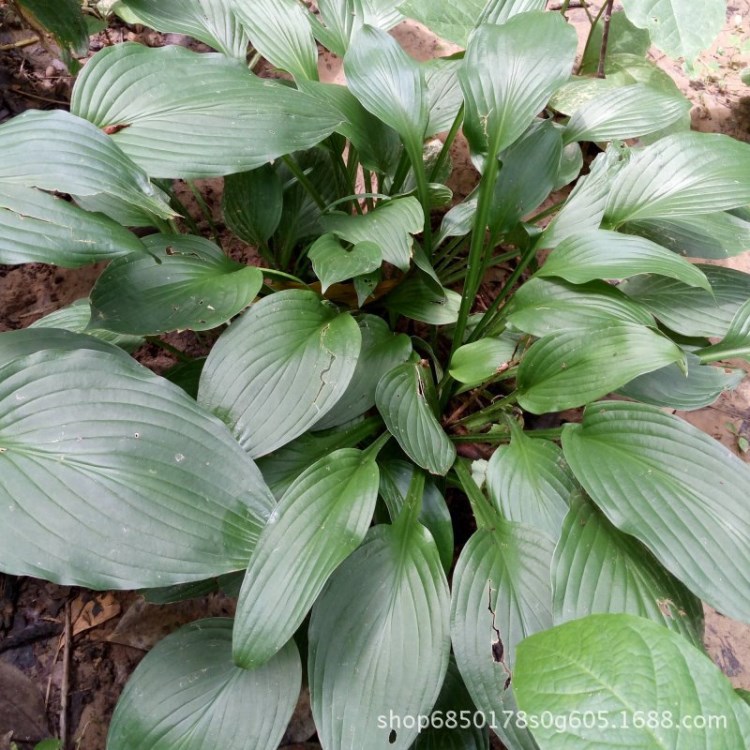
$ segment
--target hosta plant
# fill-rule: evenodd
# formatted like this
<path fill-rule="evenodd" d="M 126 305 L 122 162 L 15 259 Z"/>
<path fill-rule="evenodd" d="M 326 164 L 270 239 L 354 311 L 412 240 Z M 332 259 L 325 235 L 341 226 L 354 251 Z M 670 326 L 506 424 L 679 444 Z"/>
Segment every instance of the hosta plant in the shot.
<path fill-rule="evenodd" d="M 31 111 L 0 127 L 0 261 L 73 267 L 109 260 L 88 298 L 0 339 L 0 567 L 6 572 L 99 589 L 138 589 L 162 603 L 220 589 L 238 594 L 236 618 L 197 621 L 165 639 L 145 658 L 128 683 L 111 723 L 109 750 L 273 749 L 278 745 L 305 680 L 322 748 L 488 748 L 490 728 L 510 748 L 741 748 L 750 740 L 750 708 L 702 651 L 702 599 L 728 616 L 750 622 L 750 469 L 729 451 L 673 413 L 706 406 L 742 381 L 743 371 L 720 363 L 750 357 L 750 274 L 694 261 L 727 258 L 750 247 L 750 147 L 723 136 L 689 132 L 688 104 L 668 77 L 646 60 L 652 4 L 631 0 L 613 16 L 607 3 L 578 59 L 576 31 L 541 1 L 319 0 L 315 13 L 295 0 L 123 0 L 116 9 L 126 20 L 198 38 L 217 52 L 120 44 L 99 51 L 77 77 L 69 112 Z M 721 2 L 687 12 L 675 3 L 652 38 L 687 58 L 708 42 Z M 204 237 L 179 200 L 178 181 L 224 176 L 223 231 Z M 158 376 L 130 356 L 143 340 L 194 330 L 209 352 Z M 422 21 L 464 51 L 418 64 L 387 31 L 407 15 Z M 468 142 L 479 185 L 464 200 L 452 197 L 450 148 L 460 131 Z M 343 58 L 346 87 L 318 80 L 319 44 Z M 230 232 L 256 250 L 259 264 L 239 263 L 216 243 Z M 261 57 L 285 76 L 273 81 L 251 72 Z"/>

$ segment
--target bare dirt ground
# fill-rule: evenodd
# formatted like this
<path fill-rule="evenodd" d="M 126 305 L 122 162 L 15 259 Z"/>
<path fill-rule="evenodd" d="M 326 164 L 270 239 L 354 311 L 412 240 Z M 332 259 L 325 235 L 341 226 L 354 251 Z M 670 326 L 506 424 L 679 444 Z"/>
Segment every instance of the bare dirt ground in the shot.
<path fill-rule="evenodd" d="M 0 576 L 0 750 L 9 748 L 9 737 L 3 737 L 3 727 L 12 726 L 32 742 L 57 734 L 63 696 L 67 696 L 70 746 L 79 750 L 103 750 L 112 708 L 133 669 L 151 646 L 180 625 L 200 617 L 232 615 L 235 600 L 217 594 L 183 603 L 164 606 L 148 605 L 135 592 L 97 593 L 30 580 Z M 722 133 L 750 142 L 750 89 L 740 81 L 739 71 L 750 64 L 750 55 L 741 50 L 750 38 L 750 0 L 737 0 L 729 5 L 726 27 L 711 49 L 703 55 L 690 75 L 680 63 L 659 55 L 654 58 L 677 82 L 693 103 L 692 118 L 695 129 Z M 39 44 L 24 44 L 30 32 L 8 25 L 0 28 L 0 122 L 27 109 L 65 106 L 72 82 L 63 66 Z M 0 266 L 0 331 L 22 329 L 44 315 L 87 295 L 102 267 L 68 270 L 33 264 L 18 267 Z M 748 462 L 750 458 L 739 450 L 738 436 L 750 439 L 750 380 L 706 409 L 680 415 L 713 436 Z M 706 644 L 710 654 L 737 687 L 750 688 L 750 628 L 709 610 L 706 623 Z M 456 51 L 414 22 L 404 22 L 393 33 L 415 58 L 424 59 Z M 93 38 L 91 50 L 129 39 L 155 46 L 167 43 L 188 43 L 184 38 L 129 29 L 121 24 Z M 319 748 L 309 740 L 315 735 L 304 695 L 281 747 L 296 750 Z M 469 162 L 465 144 L 459 139 L 453 150 L 455 171 L 450 185 L 459 199 L 473 188 L 477 176 Z M 169 356 L 151 344 L 138 352 L 139 359 L 160 373 L 174 362 Z M 213 219 L 222 231 L 219 203 L 221 180 L 201 182 L 201 188 L 213 210 Z M 326 54 L 320 61 L 323 80 L 342 81 L 341 60 Z M 197 345 L 189 334 L 176 334 L 168 341 L 185 350 Z M 727 265 L 750 273 L 750 252 L 730 260 Z M 571 10 L 570 17 L 583 36 L 588 24 L 581 10 Z M 188 194 L 184 201 L 203 229 L 208 224 Z M 69 621 L 73 635 L 66 649 L 63 628 Z M 231 247 L 232 254 L 243 255 L 248 249 L 239 245 Z M 5 4 L 0 0 L 0 21 Z"/>

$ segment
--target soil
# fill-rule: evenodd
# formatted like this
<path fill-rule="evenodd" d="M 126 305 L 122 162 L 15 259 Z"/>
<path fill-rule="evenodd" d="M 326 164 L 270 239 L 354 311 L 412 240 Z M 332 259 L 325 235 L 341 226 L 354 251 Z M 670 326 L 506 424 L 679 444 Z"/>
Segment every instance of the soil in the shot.
<path fill-rule="evenodd" d="M 7 750 L 11 736 L 2 736 L 6 727 L 14 726 L 20 749 L 59 732 L 62 698 L 67 698 L 68 734 L 76 750 L 103 750 L 110 715 L 124 684 L 147 650 L 165 635 L 189 621 L 203 617 L 232 615 L 235 601 L 219 594 L 167 606 L 148 605 L 136 592 L 95 593 L 27 578 L 17 579 L 0 575 L 0 750 Z M 750 37 L 750 0 L 738 0 L 730 4 L 725 27 L 713 47 L 701 57 L 690 75 L 681 64 L 658 54 L 654 59 L 674 78 L 693 103 L 692 118 L 695 129 L 724 133 L 750 142 L 750 89 L 742 84 L 738 72 L 750 64 L 739 45 Z M 26 44 L 30 32 L 14 25 L 5 3 L 0 0 L 0 41 L 0 123 L 28 108 L 65 107 L 73 80 L 51 51 L 38 43 Z M 87 295 L 101 270 L 101 265 L 74 270 L 31 264 L 17 267 L 0 266 L 0 331 L 22 329 L 41 317 Z M 710 655 L 736 687 L 750 689 L 750 627 L 707 609 L 705 642 Z M 750 458 L 739 450 L 738 435 L 750 439 L 750 380 L 708 408 L 679 415 L 711 435 L 747 462 Z M 109 29 L 92 38 L 91 52 L 124 40 L 135 40 L 154 46 L 175 42 L 200 50 L 206 48 L 183 37 L 130 28 L 114 20 Z M 457 49 L 434 37 L 417 23 L 405 21 L 393 33 L 416 59 L 450 54 Z M 212 221 L 229 254 L 238 259 L 254 263 L 253 252 L 225 230 L 220 212 L 221 180 L 198 181 L 198 187 L 211 209 Z M 307 697 L 304 693 L 282 746 L 289 748 L 316 748 Z M 459 200 L 474 187 L 477 176 L 469 160 L 466 145 L 459 137 L 452 151 L 455 168 L 450 186 Z M 139 360 L 161 374 L 176 362 L 173 357 L 152 343 L 135 353 Z M 167 343 L 194 354 L 204 353 L 207 344 L 188 332 L 166 336 Z M 321 59 L 321 78 L 328 81 L 343 81 L 341 60 L 326 53 Z M 194 219 L 209 234 L 209 222 L 185 185 L 179 193 Z M 750 252 L 727 261 L 731 267 L 750 273 Z M 588 24 L 581 9 L 568 14 L 582 35 Z M 62 628 L 69 621 L 73 634 L 67 645 Z"/>

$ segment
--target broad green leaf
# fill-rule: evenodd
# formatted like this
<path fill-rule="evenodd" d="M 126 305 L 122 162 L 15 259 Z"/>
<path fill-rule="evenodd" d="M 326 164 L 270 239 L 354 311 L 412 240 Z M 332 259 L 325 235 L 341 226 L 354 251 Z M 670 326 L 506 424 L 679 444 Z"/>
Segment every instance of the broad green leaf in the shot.
<path fill-rule="evenodd" d="M 580 496 L 575 498 L 565 521 L 552 563 L 553 605 L 555 625 L 595 614 L 629 614 L 650 619 L 682 635 L 697 647 L 702 648 L 703 628 L 703 609 L 700 601 L 662 567 L 658 562 L 637 540 L 619 531 L 589 502 Z"/>
<path fill-rule="evenodd" d="M 392 333 L 386 322 L 377 316 L 363 315 L 359 318 L 358 323 L 362 336 L 362 345 L 356 367 L 349 385 L 344 394 L 327 415 L 317 422 L 314 429 L 321 430 L 347 423 L 363 414 L 374 406 L 376 388 L 381 377 L 395 367 L 408 359 L 412 351 L 411 340 L 404 334 Z"/>
<path fill-rule="evenodd" d="M 704 337 L 725 337 L 738 310 L 750 297 L 750 275 L 737 270 L 710 265 L 698 265 L 711 283 L 712 293 L 696 287 L 690 287 L 678 281 L 658 276 L 643 276 L 629 280 L 618 286 L 626 295 L 646 308 L 657 318 L 672 330 L 685 336 Z"/>
<path fill-rule="evenodd" d="M 617 174 L 623 167 L 627 157 L 622 150 L 611 145 L 606 152 L 597 156 L 592 163 L 588 174 L 580 178 L 560 211 L 553 219 L 537 242 L 537 248 L 542 249 L 553 248 L 569 235 L 585 231 L 598 229 L 602 222 L 613 182 Z"/>
<path fill-rule="evenodd" d="M 618 139 L 635 138 L 659 131 L 668 126 L 689 111 L 691 105 L 687 99 L 676 97 L 641 84 L 635 84 L 605 91 L 587 102 L 572 115 L 563 134 L 566 143 L 574 141 L 609 141 Z"/>
<path fill-rule="evenodd" d="M 366 109 L 387 125 L 399 133 L 406 143 L 421 148 L 429 120 L 426 85 L 423 72 L 419 66 L 399 45 L 397 41 L 383 30 L 364 25 L 352 38 L 352 44 L 343 60 L 348 87 Z"/>
<path fill-rule="evenodd" d="M 248 37 L 238 19 L 236 11 L 238 4 L 237 0 L 120 0 L 115 6 L 114 11 L 120 15 L 126 10 L 128 17 L 126 21 L 131 22 L 136 21 L 162 32 L 183 34 L 199 40 L 230 57 L 245 62 L 248 46 Z"/>
<path fill-rule="evenodd" d="M 520 645 L 515 680 L 519 706 L 530 715 L 540 717 L 544 711 L 564 720 L 552 723 L 539 721 L 534 733 L 541 750 L 578 750 L 588 747 L 604 750 L 627 747 L 654 750 L 721 750 L 744 747 L 750 737 L 750 708 L 735 694 L 729 681 L 707 656 L 681 636 L 656 623 L 630 615 L 593 615 L 535 635 Z"/>
<path fill-rule="evenodd" d="M 164 377 L 171 382 L 176 384 L 192 397 L 193 399 L 197 399 L 200 378 L 206 359 L 204 356 L 190 361 L 178 362 L 174 365 L 164 372 Z M 91 335 L 91 330 L 87 332 Z"/>
<path fill-rule="evenodd" d="M 15 184 L 11 185 L 0 182 L 0 261 L 5 264 L 40 262 L 71 268 L 144 250 L 139 239 L 116 222 L 104 216 L 86 212 L 68 202 L 39 190 Z"/>
<path fill-rule="evenodd" d="M 558 540 L 564 519 L 569 509 L 570 499 L 576 488 L 576 483 L 563 458 L 561 450 L 552 442 L 528 437 L 513 422 L 511 444 L 497 448 L 487 467 L 486 482 L 489 495 L 498 512 L 507 520 L 522 523 L 545 533 L 554 541 Z"/>
<path fill-rule="evenodd" d="M 481 383 L 502 372 L 502 368 L 512 359 L 519 346 L 519 337 L 506 333 L 498 337 L 488 337 L 462 346 L 457 349 L 450 362 L 450 375 L 455 381 L 469 385 L 475 385 Z"/>
<path fill-rule="evenodd" d="M 290 290 L 273 294 L 256 303 L 221 336 L 208 357 L 201 379 L 199 398 L 201 404 L 220 416 L 231 428 L 240 445 L 253 457 L 266 455 L 304 433 L 325 415 L 344 394 L 354 372 L 361 345 L 361 335 L 353 318 L 347 313 L 341 314 L 311 291 Z"/>
<path fill-rule="evenodd" d="M 82 55 L 87 52 L 89 44 L 89 35 L 79 0 L 62 0 L 52 3 L 42 0 L 18 0 L 17 4 L 23 15 L 29 17 L 36 25 L 42 27 L 53 35 L 62 48 L 71 48 L 75 53 Z"/>
<path fill-rule="evenodd" d="M 438 549 L 443 567 L 447 574 L 452 566 L 454 551 L 454 536 L 451 516 L 443 495 L 431 478 L 426 478 L 424 485 L 424 492 L 421 499 L 421 508 L 418 519 L 429 531 Z M 391 519 L 395 521 L 403 509 L 414 473 L 417 469 L 410 462 L 394 459 L 379 463 L 380 471 L 380 493 L 388 509 Z"/>
<path fill-rule="evenodd" d="M 676 252 L 689 257 L 708 259 L 722 259 L 735 256 L 750 250 L 750 222 L 727 212 L 716 213 L 629 222 L 620 227 L 621 231 L 643 236 Z"/>
<path fill-rule="evenodd" d="M 335 130 L 340 121 L 338 113 L 312 97 L 276 82 L 255 77 L 240 63 L 219 54 L 197 54 L 177 46 L 153 48 L 127 43 L 104 49 L 92 58 L 76 81 L 71 102 L 71 110 L 102 128 L 111 128 L 113 139 L 127 155 L 154 177 L 185 178 L 216 176 L 252 170 L 279 156 L 313 146 Z"/>
<path fill-rule="evenodd" d="M 546 3 L 542 0 L 488 0 L 480 16 L 479 24 L 504 24 L 513 16 L 531 11 L 541 11 L 545 10 Z"/>
<path fill-rule="evenodd" d="M 356 149 L 362 165 L 369 170 L 384 174 L 390 174 L 395 170 L 402 146 L 397 133 L 363 107 L 359 101 L 345 86 L 300 80 L 297 85 L 304 92 L 315 98 L 319 98 L 326 106 L 334 108 L 342 121 L 335 130 L 349 140 Z"/>
<path fill-rule="evenodd" d="M 4 157 L 0 170 L 0 183 L 7 189 L 13 189 L 17 186 L 30 187 L 82 196 L 106 195 L 153 215 L 168 219 L 174 213 L 163 200 L 159 192 L 149 181 L 144 171 L 119 149 L 112 139 L 90 123 L 61 110 L 47 111 L 30 110 L 0 126 L 0 150 Z"/>
<path fill-rule="evenodd" d="M 418 272 L 408 277 L 393 290 L 384 300 L 385 308 L 402 316 L 432 325 L 451 325 L 457 321 L 461 299 L 460 295 L 452 290 L 444 289 L 439 293 L 426 275 Z"/>
<path fill-rule="evenodd" d="M 623 402 L 606 402 L 588 407 L 581 425 L 567 425 L 563 434 L 564 455 L 579 482 L 616 527 L 644 543 L 661 563 L 695 594 L 726 615 L 750 621 L 750 605 L 746 596 L 747 572 L 750 568 L 750 522 L 746 502 L 750 488 L 750 469 L 721 444 L 689 424 L 654 407 Z"/>
<path fill-rule="evenodd" d="M 50 329 L 33 329 L 0 335 L 0 459 L 3 486 L 0 490 L 0 567 L 7 572 L 98 589 L 128 589 L 199 580 L 245 567 L 261 530 L 274 504 L 257 468 L 218 420 L 200 409 L 182 390 L 147 370 L 118 349 L 91 337 Z"/>
<path fill-rule="evenodd" d="M 684 57 L 689 64 L 702 52 L 710 47 L 724 25 L 726 13 L 726 3 L 722 0 L 705 0 L 699 4 L 685 0 L 623 0 L 623 8 L 629 19 L 635 26 L 648 30 L 651 40 L 655 46 L 673 58 Z"/>
<path fill-rule="evenodd" d="M 582 147 L 577 143 L 570 143 L 563 148 L 557 177 L 552 190 L 558 190 L 570 184 L 578 178 L 584 166 Z"/>
<path fill-rule="evenodd" d="M 317 37 L 322 44 L 340 57 L 344 56 L 355 33 L 365 24 L 387 31 L 401 21 L 403 17 L 397 8 L 399 0 L 319 0 L 318 5 L 320 23 L 316 23 L 316 16 L 312 17 L 313 28 Z"/>
<path fill-rule="evenodd" d="M 252 245 L 262 246 L 268 241 L 278 228 L 281 220 L 284 200 L 282 182 L 278 172 L 270 164 L 251 171 L 225 177 L 222 204 L 224 218 L 228 226 L 238 237 Z"/>
<path fill-rule="evenodd" d="M 350 423 L 323 431 L 306 433 L 295 440 L 270 454 L 257 460 L 257 464 L 263 475 L 264 479 L 276 497 L 280 498 L 303 471 L 332 452 L 344 448 L 351 448 L 382 430 L 382 423 L 378 416 L 365 419 L 354 420 Z"/>
<path fill-rule="evenodd" d="M 542 203 L 554 189 L 562 154 L 561 131 L 548 121 L 539 121 L 532 124 L 519 140 L 500 155 L 502 166 L 495 185 L 489 225 L 493 232 L 504 233 L 513 228 L 518 221 Z M 534 174 L 535 178 L 531 181 L 528 174 Z"/>
<path fill-rule="evenodd" d="M 233 0 L 232 7 L 242 25 L 246 30 L 253 48 L 269 61 L 273 66 L 290 73 L 296 78 L 318 80 L 318 52 L 310 23 L 308 10 L 296 0 Z"/>
<path fill-rule="evenodd" d="M 575 285 L 555 279 L 545 279 L 536 277 L 526 282 L 515 294 L 508 304 L 507 322 L 515 328 L 538 337 L 552 333 L 575 329 L 584 329 L 606 323 L 628 322 L 648 326 L 655 323 L 647 309 L 607 283 L 597 281 L 582 285 Z"/>
<path fill-rule="evenodd" d="M 731 322 L 728 330 L 721 342 L 699 350 L 697 355 L 703 363 L 736 358 L 750 359 L 750 300 L 747 300 L 737 311 Z"/>
<path fill-rule="evenodd" d="M 514 143 L 524 132 L 555 90 L 569 78 L 576 50 L 576 36 L 574 30 L 557 14 L 539 12 L 519 14 L 502 25 L 482 25 L 471 36 L 459 77 L 464 94 L 466 109 L 464 131 L 473 152 L 490 153 L 493 157 Z M 539 39 L 544 39 L 544 55 L 539 54 Z"/>
<path fill-rule="evenodd" d="M 609 28 L 607 51 L 607 61 L 618 54 L 628 54 L 645 58 L 651 45 L 651 40 L 649 32 L 632 24 L 625 13 L 621 11 L 612 12 Z M 598 69 L 603 37 L 603 24 L 596 24 L 591 30 L 590 42 L 581 63 L 581 73 L 595 74 Z"/>
<path fill-rule="evenodd" d="M 608 78 L 594 78 L 575 75 L 569 78 L 567 82 L 557 89 L 550 101 L 550 106 L 562 115 L 572 116 L 578 110 L 592 100 L 605 93 L 620 88 Z M 600 53 L 597 49 L 597 58 Z"/>
<path fill-rule="evenodd" d="M 80 299 L 67 306 L 59 309 L 34 322 L 28 328 L 50 328 L 61 329 L 76 333 L 84 333 L 120 347 L 129 352 L 133 351 L 144 343 L 144 338 L 137 336 L 124 335 L 103 329 L 99 329 L 90 327 L 91 315 L 91 306 L 88 299 Z"/>
<path fill-rule="evenodd" d="M 364 542 L 335 573 L 314 606 L 309 631 L 308 671 L 313 713 L 321 744 L 330 750 L 374 750 L 386 747 L 407 750 L 417 735 L 417 727 L 401 727 L 393 734 L 387 720 L 389 713 L 415 717 L 429 712 L 437 699 L 447 667 L 450 647 L 448 586 L 434 542 L 425 528 L 414 522 L 392 526 L 378 526 L 371 530 Z"/>
<path fill-rule="evenodd" d="M 405 271 L 409 268 L 412 256 L 413 234 L 420 232 L 423 227 L 424 217 L 421 205 L 415 197 L 404 197 L 382 202 L 373 211 L 360 215 L 351 215 L 339 213 L 330 213 L 322 215 L 320 222 L 325 231 L 334 234 L 345 241 L 354 244 L 365 242 L 373 242 L 379 246 L 384 260 Z"/>
<path fill-rule="evenodd" d="M 435 475 L 445 475 L 451 467 L 456 457 L 456 449 L 442 428 L 433 411 L 432 397 L 434 393 L 434 386 L 429 368 L 419 363 L 406 363 L 396 367 L 382 377 L 378 384 L 375 397 L 377 407 L 386 425 L 403 449 L 416 464 Z"/>
<path fill-rule="evenodd" d="M 129 255 L 115 260 L 102 273 L 91 292 L 92 326 L 126 334 L 145 335 L 188 329 L 198 331 L 215 328 L 239 313 L 254 300 L 263 283 L 262 271 L 258 268 L 240 264 L 227 257 L 219 247 L 199 236 L 157 234 L 144 238 L 143 242 L 148 252 Z"/>
<path fill-rule="evenodd" d="M 599 279 L 622 279 L 649 273 L 676 279 L 688 285 L 711 291 L 709 281 L 700 269 L 674 253 L 646 239 L 607 230 L 595 229 L 568 235 L 550 254 L 536 275 L 542 277 L 557 277 L 573 283 L 580 284 Z"/>
<path fill-rule="evenodd" d="M 261 534 L 250 561 L 240 594 L 233 638 L 233 656 L 236 664 L 250 670 L 264 664 L 294 635 L 332 573 L 362 542 L 372 520 L 378 494 L 379 472 L 373 456 L 354 449 L 343 449 L 332 453 L 313 464 L 295 480 L 276 506 Z"/>
<path fill-rule="evenodd" d="M 426 135 L 429 136 L 449 130 L 453 124 L 463 103 L 463 95 L 458 78 L 458 72 L 463 64 L 461 60 L 438 58 L 429 60 L 422 64 L 424 72 L 429 113 L 429 120 Z"/>
<path fill-rule="evenodd" d="M 498 518 L 493 528 L 481 529 L 474 533 L 462 550 L 453 575 L 451 601 L 451 638 L 457 664 L 473 702 L 486 717 L 503 717 L 502 721 L 491 722 L 491 728 L 508 747 L 529 750 L 537 747 L 528 731 L 518 727 L 512 717 L 516 707 L 511 675 L 515 670 L 515 653 L 517 644 L 528 635 L 552 626 L 550 567 L 554 546 L 545 534 L 523 525 Z"/>
<path fill-rule="evenodd" d="M 321 281 L 323 294 L 332 285 L 362 275 L 368 274 L 380 268 L 383 260 L 382 252 L 379 245 L 371 241 L 358 242 L 348 249 L 340 242 L 334 234 L 329 233 L 321 236 L 308 250 L 308 256 L 312 263 L 315 274 Z"/>
<path fill-rule="evenodd" d="M 585 329 L 566 331 L 548 335 L 536 342 L 525 355 L 519 369 L 517 384 L 519 393 L 518 402 L 523 408 L 535 414 L 562 410 L 583 405 L 599 398 L 624 385 L 640 375 L 666 366 L 674 362 L 684 362 L 684 354 L 680 348 L 666 337 L 647 327 L 625 322 L 613 324 L 605 324 Z"/>
<path fill-rule="evenodd" d="M 435 247 L 439 246 L 447 237 L 456 237 L 468 235 L 472 229 L 477 210 L 478 202 L 478 197 L 474 193 L 448 211 L 443 217 L 439 233 L 435 236 Z"/>
<path fill-rule="evenodd" d="M 244 670 L 232 663 L 232 620 L 219 618 L 192 622 L 161 641 L 145 658 L 132 675 L 117 705 L 108 734 L 107 744 L 108 750 L 131 750 L 136 747 L 154 750 L 201 750 L 207 748 L 233 748 L 239 744 L 259 750 L 276 750 L 298 699 L 302 673 L 299 652 L 292 641 L 269 662 L 258 669 Z"/>
<path fill-rule="evenodd" d="M 750 145 L 720 134 L 685 132 L 668 136 L 634 154 L 627 165 L 615 177 L 606 207 L 606 219 L 613 226 L 624 222 L 676 217 L 727 210 L 750 203 Z"/>
<path fill-rule="evenodd" d="M 463 682 L 454 658 L 451 657 L 441 691 L 430 717 L 429 726 L 421 732 L 413 746 L 413 750 L 489 750 L 489 735 L 486 725 L 482 726 L 479 714 Z"/>
<path fill-rule="evenodd" d="M 699 409 L 713 404 L 724 391 L 735 389 L 744 379 L 745 373 L 741 370 L 726 370 L 722 368 L 701 365 L 699 357 L 691 353 L 687 353 L 687 376 L 676 363 L 641 376 L 619 389 L 618 393 L 632 399 L 652 405 L 688 411 Z"/>

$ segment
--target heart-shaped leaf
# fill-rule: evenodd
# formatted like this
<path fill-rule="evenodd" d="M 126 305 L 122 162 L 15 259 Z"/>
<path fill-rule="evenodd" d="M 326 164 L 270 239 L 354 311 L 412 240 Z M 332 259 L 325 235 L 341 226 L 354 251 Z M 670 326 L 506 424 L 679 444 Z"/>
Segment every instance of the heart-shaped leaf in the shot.
<path fill-rule="evenodd" d="M 434 387 L 429 369 L 420 363 L 406 363 L 393 369 L 381 378 L 378 384 L 375 397 L 377 407 L 386 425 L 401 447 L 414 462 L 432 474 L 445 475 L 452 466 L 456 456 L 456 449 L 442 428 L 433 411 L 432 402 Z"/>
<path fill-rule="evenodd" d="M 289 290 L 274 294 L 255 304 L 221 336 L 209 355 L 201 377 L 199 401 L 229 424 L 242 447 L 253 457 L 265 455 L 303 434 L 327 413 L 345 392 L 354 372 L 361 345 L 361 334 L 353 318 L 347 313 L 340 314 L 311 291 Z"/>
<path fill-rule="evenodd" d="M 563 435 L 563 446 L 565 457 L 579 482 L 617 528 L 643 542 L 661 563 L 694 593 L 728 616 L 750 621 L 750 604 L 742 592 L 747 590 L 747 572 L 750 568 L 750 519 L 747 512 L 746 499 L 750 490 L 750 469 L 722 445 L 689 424 L 654 407 L 621 402 L 603 402 L 587 408 L 582 425 L 566 425 Z M 712 574 L 717 568 L 722 571 L 720 577 Z"/>
<path fill-rule="evenodd" d="M 228 430 L 177 387 L 131 360 L 123 351 L 91 337 L 50 329 L 31 329 L 0 335 L 0 460 L 3 482 L 0 494 L 0 566 L 6 572 L 99 589 L 128 589 L 199 580 L 245 567 L 274 501 L 256 466 L 233 440 Z"/>
<path fill-rule="evenodd" d="M 717 750 L 745 746 L 750 735 L 750 709 L 733 690 L 731 684 L 707 656 L 681 636 L 656 623 L 629 615 L 594 615 L 536 634 L 520 644 L 514 679 L 519 706 L 530 716 L 541 717 L 545 712 L 554 717 L 564 717 L 561 721 L 545 722 L 539 719 L 533 731 L 541 750 L 576 750 L 588 746 L 603 750 L 626 747 L 671 750 L 684 747 Z"/>
<path fill-rule="evenodd" d="M 334 574 L 314 607 L 309 632 L 308 670 L 314 719 L 322 745 L 331 750 L 373 750 L 384 747 L 407 750 L 419 732 L 416 726 L 391 728 L 388 722 L 389 713 L 415 717 L 429 712 L 438 696 L 447 667 L 450 647 L 449 632 L 449 596 L 448 587 L 435 544 L 426 529 L 419 524 L 407 521 L 393 526 L 378 526 L 371 530 L 361 547 L 352 554 Z"/>
<path fill-rule="evenodd" d="M 209 619 L 191 623 L 161 641 L 140 664 L 127 684 L 114 713 L 107 740 L 108 750 L 131 750 L 136 747 L 158 750 L 201 750 L 205 748 L 232 748 L 238 743 L 261 750 L 276 750 L 298 699 L 302 673 L 299 652 L 292 640 L 268 663 L 254 670 L 243 670 L 233 663 L 231 654 L 232 619 Z"/>
<path fill-rule="evenodd" d="M 104 49 L 92 58 L 76 81 L 71 102 L 71 111 L 112 132 L 112 137 L 124 152 L 154 177 L 189 178 L 225 175 L 254 169 L 279 156 L 311 147 L 333 132 L 340 122 L 338 113 L 320 101 L 279 83 L 255 77 L 240 63 L 218 54 L 197 54 L 176 46 L 150 48 L 135 44 L 125 43 Z"/>
<path fill-rule="evenodd" d="M 332 285 L 358 276 L 370 273 L 380 268 L 383 258 L 379 244 L 369 241 L 360 242 L 348 249 L 332 234 L 324 234 L 309 248 L 308 255 L 313 265 L 313 270 L 321 281 L 323 294 Z"/>
<path fill-rule="evenodd" d="M 450 362 L 450 375 L 457 382 L 471 385 L 475 385 L 489 379 L 502 371 L 503 366 L 507 366 L 519 347 L 519 337 L 506 332 L 499 337 L 484 338 L 462 346 L 457 349 Z"/>
<path fill-rule="evenodd" d="M 405 317 L 432 325 L 450 325 L 456 322 L 458 315 L 461 299 L 460 295 L 455 291 L 441 288 L 436 290 L 434 282 L 428 275 L 421 272 L 417 272 L 409 276 L 384 298 L 384 304 L 387 309 Z"/>

